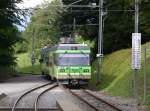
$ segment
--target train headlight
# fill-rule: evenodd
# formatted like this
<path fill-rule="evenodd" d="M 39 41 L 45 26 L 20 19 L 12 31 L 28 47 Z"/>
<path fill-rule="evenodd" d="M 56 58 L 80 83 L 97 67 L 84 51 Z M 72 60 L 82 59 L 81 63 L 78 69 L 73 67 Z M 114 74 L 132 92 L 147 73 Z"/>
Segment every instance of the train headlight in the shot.
<path fill-rule="evenodd" d="M 89 69 L 84 69 L 84 72 L 87 73 L 89 72 Z"/>

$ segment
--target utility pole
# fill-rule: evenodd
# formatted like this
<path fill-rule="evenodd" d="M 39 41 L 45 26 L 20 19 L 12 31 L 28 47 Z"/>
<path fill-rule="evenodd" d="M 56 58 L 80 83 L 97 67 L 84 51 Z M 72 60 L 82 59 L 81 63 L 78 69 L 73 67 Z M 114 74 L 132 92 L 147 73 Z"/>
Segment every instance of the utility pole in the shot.
<path fill-rule="evenodd" d="M 139 0 L 135 0 L 135 33 L 139 33 Z"/>
<path fill-rule="evenodd" d="M 74 16 L 73 23 L 73 33 L 70 35 L 72 35 L 71 38 L 71 43 L 75 43 L 75 37 L 76 25 L 76 18 Z"/>
<path fill-rule="evenodd" d="M 98 57 L 97 70 L 98 70 L 97 73 L 97 83 L 101 82 L 100 81 L 101 72 L 101 68 L 103 53 L 103 46 L 102 48 L 103 42 L 103 0 L 99 0 L 99 24 L 98 39 L 98 50 L 97 59 Z"/>
<path fill-rule="evenodd" d="M 74 37 L 75 37 L 76 25 L 76 18 L 74 16 L 73 25 L 73 29 Z"/>
<path fill-rule="evenodd" d="M 31 57 L 32 69 L 32 74 L 34 74 L 34 70 L 35 58 L 35 29 L 33 29 L 32 36 L 32 53 Z"/>
<path fill-rule="evenodd" d="M 139 103 L 138 90 L 138 69 L 134 69 L 134 97 L 137 103 Z M 139 0 L 135 0 L 135 33 L 139 33 Z"/>

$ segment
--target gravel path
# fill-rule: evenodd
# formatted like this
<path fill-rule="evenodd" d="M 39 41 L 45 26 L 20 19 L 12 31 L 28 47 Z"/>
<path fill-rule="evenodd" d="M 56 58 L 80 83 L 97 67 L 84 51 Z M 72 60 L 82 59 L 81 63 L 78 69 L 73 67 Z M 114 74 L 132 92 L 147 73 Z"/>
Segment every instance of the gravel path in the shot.
<path fill-rule="evenodd" d="M 136 102 L 132 99 L 127 99 L 119 97 L 115 97 L 108 95 L 107 94 L 103 92 L 89 91 L 90 92 L 97 96 L 98 97 L 102 98 L 102 99 L 107 101 L 112 104 L 118 107 L 119 108 L 120 108 L 124 111 L 147 111 L 144 109 L 141 108 L 143 107 L 137 107 L 137 106 Z"/>
<path fill-rule="evenodd" d="M 0 107 L 8 107 L 12 106 L 16 99 L 17 98 L 22 94 L 28 90 L 32 88 L 43 84 L 49 81 L 47 80 L 46 80 L 42 77 L 38 75 L 30 75 L 32 76 L 27 76 L 14 78 L 6 81 L 7 82 L 1 83 L 0 84 L 0 94 L 5 94 L 6 96 L 6 97 L 1 99 L 0 97 Z"/>
<path fill-rule="evenodd" d="M 18 77 L 16 78 L 10 79 L 3 83 L 0 83 L 0 87 L 1 91 L 0 89 L 0 94 L 3 93 L 5 93 L 7 95 L 11 95 L 22 92 L 28 89 L 41 84 L 47 82 L 48 82 L 48 81 L 44 79 L 44 78 L 39 75 L 36 75 L 32 76 L 34 75 L 30 76 Z"/>

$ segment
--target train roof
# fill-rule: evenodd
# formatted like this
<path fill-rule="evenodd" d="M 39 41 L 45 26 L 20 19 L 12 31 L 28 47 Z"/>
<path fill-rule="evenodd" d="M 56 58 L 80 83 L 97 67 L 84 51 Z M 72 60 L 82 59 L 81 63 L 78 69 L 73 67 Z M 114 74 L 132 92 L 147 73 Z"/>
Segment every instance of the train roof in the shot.
<path fill-rule="evenodd" d="M 72 50 L 72 48 L 76 48 L 76 50 L 90 50 L 90 47 L 86 44 L 57 44 L 59 45 L 50 46 L 42 48 L 42 52 L 52 51 L 59 50 Z"/>
<path fill-rule="evenodd" d="M 88 46 L 87 47 L 89 46 L 86 44 L 60 44 L 57 46 L 61 46 L 59 47 L 64 46 L 86 46 L 84 47 Z"/>

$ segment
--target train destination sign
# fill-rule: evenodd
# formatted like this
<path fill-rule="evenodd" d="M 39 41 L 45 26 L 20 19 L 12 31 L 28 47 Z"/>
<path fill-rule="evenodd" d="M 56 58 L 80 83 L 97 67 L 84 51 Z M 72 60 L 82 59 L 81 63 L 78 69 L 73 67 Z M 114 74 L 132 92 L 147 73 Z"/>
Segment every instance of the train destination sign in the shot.
<path fill-rule="evenodd" d="M 132 69 L 140 69 L 141 67 L 141 33 L 132 33 Z"/>

